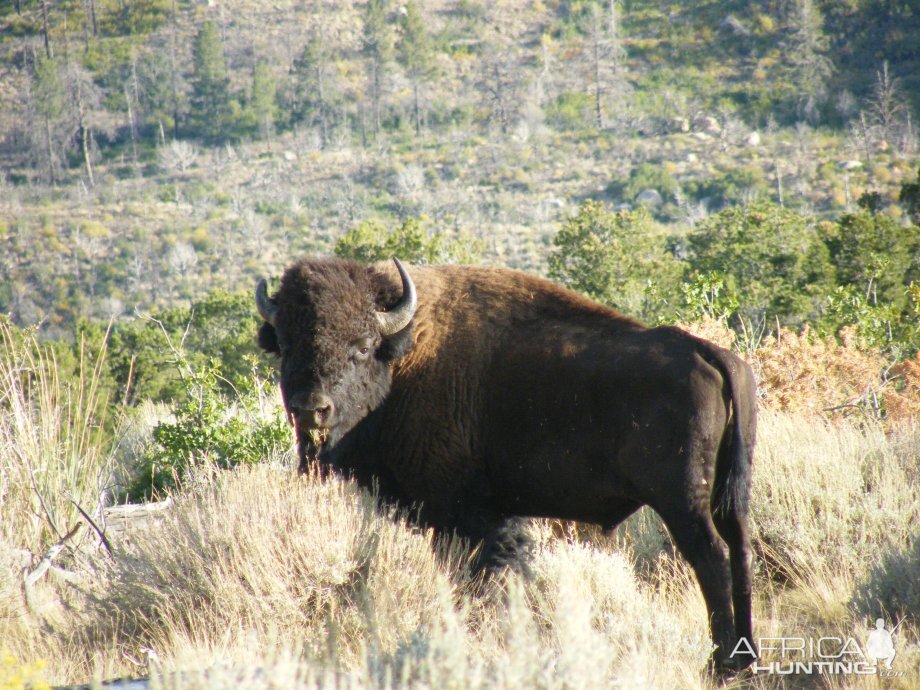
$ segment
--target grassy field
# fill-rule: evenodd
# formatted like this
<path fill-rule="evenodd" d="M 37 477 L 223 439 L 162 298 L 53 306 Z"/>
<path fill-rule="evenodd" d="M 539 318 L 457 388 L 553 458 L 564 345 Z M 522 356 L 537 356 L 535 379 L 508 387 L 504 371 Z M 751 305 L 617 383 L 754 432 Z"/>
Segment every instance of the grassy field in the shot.
<path fill-rule="evenodd" d="M 110 516 L 107 548 L 79 510 L 103 527 L 102 488 L 117 475 L 127 436 L 140 437 L 157 412 L 148 408 L 106 443 L 100 429 L 118 406 L 96 391 L 98 359 L 84 358 L 74 379 L 60 380 L 53 357 L 4 331 L 0 384 L 4 410 L 0 433 L 0 688 L 40 687 L 114 677 L 152 675 L 162 688 L 596 688 L 707 688 L 719 685 L 706 672 L 709 645 L 703 600 L 687 564 L 677 556 L 655 514 L 643 510 L 609 536 L 582 526 L 534 521 L 536 548 L 530 580 L 512 574 L 485 584 L 470 576 L 468 544 L 439 542 L 346 481 L 294 476 L 282 455 L 236 471 L 209 472 L 206 462 L 145 526 L 122 530 Z M 920 428 L 908 418 L 886 427 L 863 416 L 832 420 L 801 410 L 784 411 L 763 350 L 783 346 L 768 342 L 749 355 L 758 366 L 765 394 L 754 473 L 753 516 L 756 555 L 755 627 L 758 637 L 854 639 L 862 650 L 878 616 L 896 629 L 894 676 L 748 675 L 730 682 L 730 687 L 915 688 L 920 684 L 920 550 Z M 809 660 L 767 651 L 761 663 Z"/>

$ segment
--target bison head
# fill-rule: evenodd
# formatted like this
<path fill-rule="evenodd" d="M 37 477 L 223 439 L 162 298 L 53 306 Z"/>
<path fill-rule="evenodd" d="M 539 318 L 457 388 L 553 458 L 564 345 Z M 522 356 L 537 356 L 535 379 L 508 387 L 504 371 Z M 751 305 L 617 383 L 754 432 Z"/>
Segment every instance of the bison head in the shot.
<path fill-rule="evenodd" d="M 280 356 L 280 386 L 286 410 L 296 429 L 303 471 L 308 459 L 318 457 L 321 450 L 331 448 L 350 430 L 383 402 L 390 390 L 392 363 L 412 349 L 411 324 L 417 305 L 415 286 L 402 264 L 394 258 L 401 280 L 401 288 L 391 278 L 376 268 L 349 261 L 304 259 L 293 264 L 283 275 L 280 290 L 269 298 L 265 279 L 258 283 L 255 296 L 258 309 L 265 322 L 259 332 L 259 344 L 264 349 Z"/>

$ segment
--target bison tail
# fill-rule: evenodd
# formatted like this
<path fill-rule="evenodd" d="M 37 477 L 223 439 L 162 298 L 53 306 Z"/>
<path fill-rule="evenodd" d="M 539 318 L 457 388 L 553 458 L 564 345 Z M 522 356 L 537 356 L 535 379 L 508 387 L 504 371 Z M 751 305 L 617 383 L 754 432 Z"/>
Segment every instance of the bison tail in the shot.
<path fill-rule="evenodd" d="M 725 516 L 747 514 L 750 496 L 753 452 L 756 432 L 756 401 L 753 375 L 747 364 L 731 353 L 713 348 L 709 353 L 728 383 L 731 397 L 731 425 L 724 435 L 718 456 L 712 505 L 713 512 Z"/>

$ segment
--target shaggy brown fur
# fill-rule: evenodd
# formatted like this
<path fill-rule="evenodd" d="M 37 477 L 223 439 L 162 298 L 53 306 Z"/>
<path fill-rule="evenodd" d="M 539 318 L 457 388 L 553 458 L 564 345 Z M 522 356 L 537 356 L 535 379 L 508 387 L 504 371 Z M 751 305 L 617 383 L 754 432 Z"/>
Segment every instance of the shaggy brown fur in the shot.
<path fill-rule="evenodd" d="M 300 260 L 287 270 L 273 302 L 279 307 L 274 328 L 266 323 L 259 334 L 263 348 L 281 354 L 281 387 L 287 404 L 297 395 L 321 393 L 334 403 L 335 417 L 324 446 L 301 439 L 302 456 L 317 455 L 322 463 L 366 483 L 377 482 L 384 497 L 421 505 L 423 521 L 484 541 L 483 564 L 493 566 L 521 545 L 513 527 L 520 516 L 548 516 L 614 526 L 643 505 L 650 505 L 665 521 L 680 552 L 692 563 L 707 603 L 717 663 L 727 666 L 746 666 L 752 659 L 728 659 L 739 637 L 751 638 L 751 582 L 747 506 L 756 422 L 754 384 L 750 368 L 732 353 L 671 327 L 651 328 L 542 279 L 510 270 L 443 266 L 410 268 L 420 301 L 411 326 L 386 339 L 375 331 L 374 311 L 386 310 L 401 296 L 400 282 L 392 265 L 365 266 L 341 260 Z"/>

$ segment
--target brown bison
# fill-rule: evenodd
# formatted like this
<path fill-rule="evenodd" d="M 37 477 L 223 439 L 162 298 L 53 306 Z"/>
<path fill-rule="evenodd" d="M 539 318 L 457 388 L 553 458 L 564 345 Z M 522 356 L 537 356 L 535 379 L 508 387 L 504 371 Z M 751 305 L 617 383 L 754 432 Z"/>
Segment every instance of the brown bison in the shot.
<path fill-rule="evenodd" d="M 665 522 L 679 551 L 692 564 L 706 602 L 716 665 L 738 668 L 754 659 L 730 657 L 740 637 L 752 639 L 750 547 L 747 519 L 755 428 L 755 385 L 750 368 L 734 354 L 673 327 L 652 328 L 537 277 L 505 269 L 444 266 L 411 267 L 412 277 L 399 262 L 369 266 L 345 260 L 301 259 L 287 269 L 273 298 L 262 280 L 256 288 L 256 303 L 264 321 L 258 339 L 264 350 L 280 355 L 280 383 L 284 403 L 297 432 L 302 472 L 311 461 L 379 488 L 382 497 L 419 508 L 420 519 L 440 530 L 453 530 L 481 543 L 481 565 L 491 568 L 522 547 L 519 526 L 522 517 L 545 516 L 615 526 L 643 505 L 651 506 Z"/>

